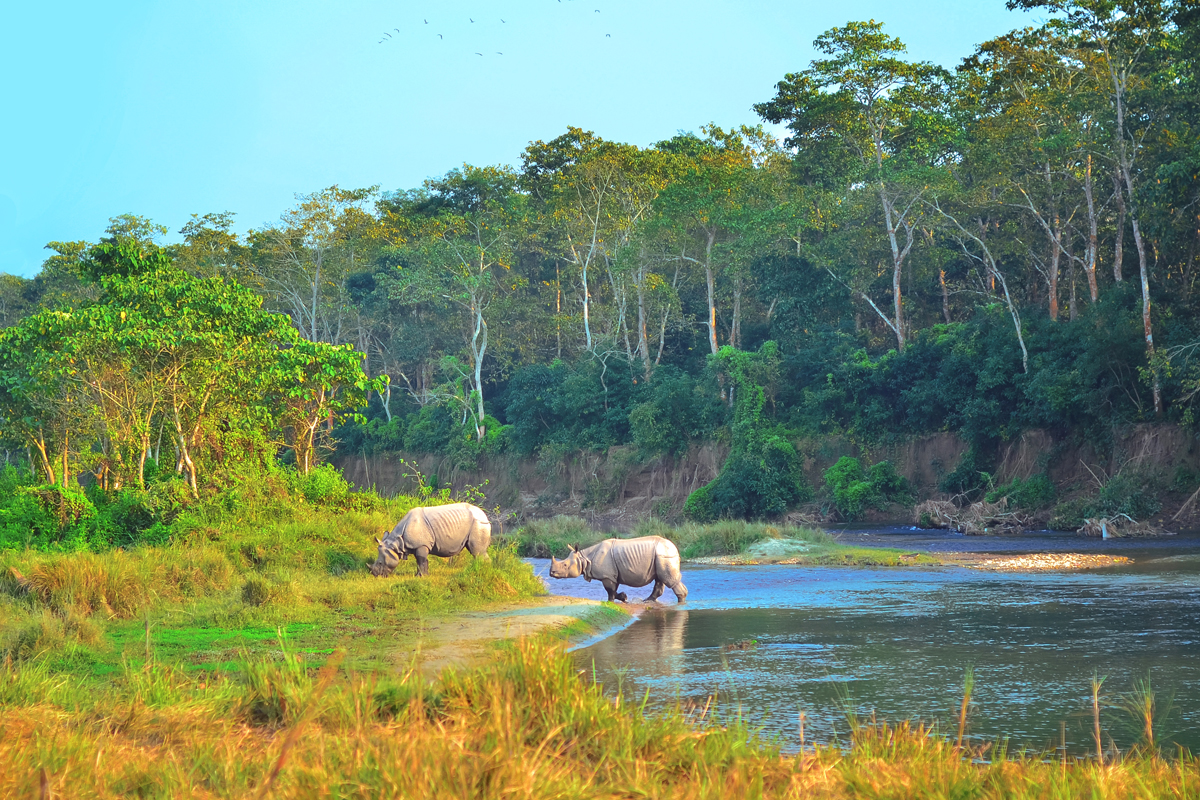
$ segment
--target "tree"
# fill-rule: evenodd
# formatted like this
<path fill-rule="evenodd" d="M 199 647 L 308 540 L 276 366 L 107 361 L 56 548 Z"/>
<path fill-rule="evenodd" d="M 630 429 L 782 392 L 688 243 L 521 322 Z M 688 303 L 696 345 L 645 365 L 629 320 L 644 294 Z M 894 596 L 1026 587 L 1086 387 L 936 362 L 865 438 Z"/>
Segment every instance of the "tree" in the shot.
<path fill-rule="evenodd" d="M 471 417 L 477 442 L 485 437 L 483 367 L 490 341 L 488 318 L 493 303 L 506 292 L 514 290 L 521 279 L 513 273 L 515 250 L 525 216 L 524 198 L 516 192 L 516 174 L 507 168 L 466 166 L 448 173 L 443 179 L 427 181 L 422 188 L 395 195 L 388 199 L 400 237 L 408 243 L 402 248 L 408 260 L 400 265 L 391 291 L 393 298 L 404 304 L 426 303 L 444 298 L 459 308 L 470 382 L 465 411 Z"/>
<path fill-rule="evenodd" d="M 298 196 L 299 203 L 281 216 L 280 223 L 251 233 L 251 245 L 254 251 L 253 267 L 273 307 L 289 315 L 297 329 L 311 341 L 338 343 L 359 338 L 356 323 L 346 298 L 346 280 L 367 265 L 382 236 L 377 219 L 363 207 L 376 193 L 378 186 L 345 191 L 336 185 L 319 192 Z"/>
<path fill-rule="evenodd" d="M 848 181 L 851 191 L 861 180 L 872 184 L 883 214 L 891 261 L 893 312 L 889 319 L 864 291 L 859 294 L 894 332 L 899 350 L 904 348 L 907 333 L 901 296 L 901 278 L 916 237 L 920 198 L 929 182 L 928 171 L 944 157 L 950 132 L 944 113 L 947 77 L 944 70 L 928 62 L 906 62 L 898 57 L 907 50 L 899 39 L 884 34 L 882 23 L 856 22 L 827 31 L 814 42 L 815 49 L 831 57 L 812 61 L 809 70 L 785 75 L 773 100 L 755 105 L 755 110 L 770 123 L 786 123 L 793 133 L 785 143 L 790 147 L 826 146 L 833 143 L 853 157 L 858 167 Z"/>
<path fill-rule="evenodd" d="M 1161 97 L 1155 86 L 1154 75 L 1163 65 L 1163 54 L 1176 10 L 1174 0 L 1009 0 L 1009 8 L 1043 8 L 1061 13 L 1063 17 L 1047 24 L 1062 31 L 1085 62 L 1095 66 L 1090 75 L 1095 87 L 1107 97 L 1113 155 L 1119 180 L 1118 195 L 1123 197 L 1138 257 L 1142 302 L 1143 331 L 1148 360 L 1151 366 L 1155 414 L 1163 413 L 1160 377 L 1154 345 L 1149 279 L 1148 247 L 1143 235 L 1140 185 L 1144 169 L 1141 157 L 1147 141 L 1161 124 Z"/>

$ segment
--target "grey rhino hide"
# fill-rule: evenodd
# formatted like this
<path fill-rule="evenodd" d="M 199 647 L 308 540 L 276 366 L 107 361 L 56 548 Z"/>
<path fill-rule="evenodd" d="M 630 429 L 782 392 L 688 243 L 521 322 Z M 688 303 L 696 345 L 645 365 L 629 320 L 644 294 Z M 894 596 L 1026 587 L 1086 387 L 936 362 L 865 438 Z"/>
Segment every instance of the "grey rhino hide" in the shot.
<path fill-rule="evenodd" d="M 679 602 L 685 602 L 688 592 L 681 578 L 679 551 L 670 540 L 655 535 L 631 539 L 609 539 L 582 550 L 577 549 L 564 561 L 552 560 L 550 577 L 569 577 L 573 567 L 582 566 L 581 574 L 585 579 L 601 581 L 608 593 L 608 600 L 627 600 L 625 593 L 616 591 L 623 584 L 632 587 L 641 587 L 653 582 L 655 586 L 645 602 L 656 601 L 666 587 L 672 590 Z"/>
<path fill-rule="evenodd" d="M 428 575 L 428 556 L 451 557 L 466 549 L 475 557 L 484 556 L 490 543 L 491 527 L 485 512 L 476 506 L 464 503 L 411 509 L 379 543 L 379 555 L 370 572 L 378 576 L 391 574 L 400 560 L 412 553 L 417 561 L 417 576 Z"/>

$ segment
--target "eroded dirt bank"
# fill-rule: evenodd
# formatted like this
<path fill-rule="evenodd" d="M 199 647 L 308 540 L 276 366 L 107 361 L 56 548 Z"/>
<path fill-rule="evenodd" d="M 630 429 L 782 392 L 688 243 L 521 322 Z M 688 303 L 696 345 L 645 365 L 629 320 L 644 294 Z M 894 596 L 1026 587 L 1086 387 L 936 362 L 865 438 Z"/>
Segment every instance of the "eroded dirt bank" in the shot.
<path fill-rule="evenodd" d="M 484 457 L 476 469 L 464 470 L 444 456 L 424 454 L 344 456 L 334 462 L 356 486 L 373 487 L 384 496 L 414 490 L 401 458 L 415 465 L 438 486 L 457 489 L 486 482 L 487 503 L 500 507 L 505 524 L 520 524 L 525 520 L 563 514 L 583 515 L 597 530 L 627 531 L 647 516 L 668 517 L 678 515 L 689 493 L 716 477 L 729 451 L 725 445 L 712 443 L 693 447 L 685 455 L 641 461 L 630 447 L 611 447 L 606 453 L 574 452 L 553 463 L 514 456 Z M 1045 472 L 1054 483 L 1059 501 L 1097 491 L 1099 483 L 1126 469 L 1152 475 L 1160 488 L 1161 516 L 1168 521 L 1190 496 L 1200 475 L 1200 442 L 1190 433 L 1174 424 L 1141 424 L 1115 430 L 1107 448 L 1043 430 L 1031 430 L 1002 445 L 994 455 L 994 479 L 997 485 Z M 822 485 L 824 472 L 842 456 L 860 457 L 869 462 L 889 460 L 908 481 L 918 499 L 947 499 L 937 488 L 942 478 L 958 466 L 969 446 L 955 433 L 940 433 L 876 447 L 862 447 L 840 435 L 796 441 L 807 480 L 814 488 Z M 1200 502 L 1195 502 L 1173 525 L 1179 529 L 1200 527 Z"/>

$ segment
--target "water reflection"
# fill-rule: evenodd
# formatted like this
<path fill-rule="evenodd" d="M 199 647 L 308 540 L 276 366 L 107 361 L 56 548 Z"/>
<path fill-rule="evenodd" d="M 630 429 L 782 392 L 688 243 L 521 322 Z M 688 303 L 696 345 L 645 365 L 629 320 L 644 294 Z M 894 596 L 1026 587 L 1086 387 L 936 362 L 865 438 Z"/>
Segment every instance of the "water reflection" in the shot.
<path fill-rule="evenodd" d="M 1066 722 L 1068 741 L 1078 752 L 1091 747 L 1088 695 L 1092 674 L 1107 676 L 1104 727 L 1122 748 L 1134 743 L 1137 728 L 1118 706 L 1135 681 L 1150 674 L 1162 707 L 1172 706 L 1159 725 L 1160 738 L 1200 750 L 1200 566 L 1194 558 L 1162 558 L 1154 567 L 1096 573 L 999 575 L 961 569 L 899 570 L 784 567 L 690 568 L 685 577 L 692 592 L 687 605 L 654 610 L 622 632 L 575 654 L 609 689 L 621 682 L 626 692 L 640 696 L 649 687 L 652 703 L 702 703 L 716 692 L 724 714 L 740 713 L 752 724 L 794 745 L 797 711 L 806 711 L 810 740 L 827 741 L 847 735 L 845 709 L 892 719 L 951 720 L 960 701 L 964 669 L 974 667 L 976 682 L 970 729 L 977 738 L 1012 737 L 1014 746 L 1040 748 L 1058 744 L 1060 722 Z M 730 646 L 753 638 L 745 650 Z"/>
<path fill-rule="evenodd" d="M 678 678 L 687 667 L 684 652 L 689 611 L 669 607 L 648 610 L 636 624 L 639 629 L 638 636 L 627 639 L 617 636 L 606 638 L 587 649 L 587 656 L 598 664 L 624 666 L 635 670 L 639 680 Z"/>

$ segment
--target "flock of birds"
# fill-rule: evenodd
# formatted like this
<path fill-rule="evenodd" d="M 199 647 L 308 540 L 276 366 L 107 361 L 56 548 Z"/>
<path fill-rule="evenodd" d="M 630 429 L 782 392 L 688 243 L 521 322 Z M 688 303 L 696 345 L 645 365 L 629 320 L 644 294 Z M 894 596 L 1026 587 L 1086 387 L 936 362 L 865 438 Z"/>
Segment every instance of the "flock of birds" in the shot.
<path fill-rule="evenodd" d="M 391 32 L 384 32 L 382 37 L 378 43 L 382 45 L 393 39 Z M 445 40 L 442 33 L 436 33 L 437 37 L 441 40 Z M 477 21 L 472 18 L 468 17 L 469 22 L 473 24 Z M 499 51 L 495 51 L 496 55 L 504 56 L 503 52 Z M 400 34 L 401 32 L 399 28 L 394 28 L 395 33 Z M 429 25 L 428 19 L 423 19 L 424 25 Z M 605 38 L 611 38 L 611 34 L 606 32 Z M 484 54 L 476 51 L 475 54 L 482 57 Z M 500 18 L 501 23 L 507 24 L 506 20 Z M 596 14 L 601 13 L 599 9 L 595 9 Z M 559 4 L 564 0 L 558 0 Z"/>

